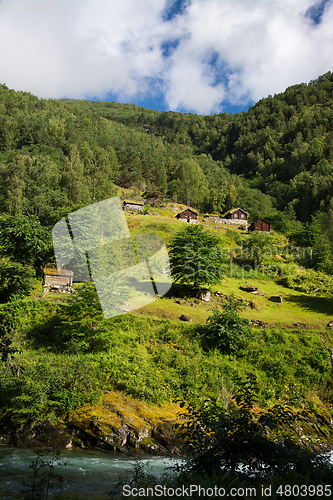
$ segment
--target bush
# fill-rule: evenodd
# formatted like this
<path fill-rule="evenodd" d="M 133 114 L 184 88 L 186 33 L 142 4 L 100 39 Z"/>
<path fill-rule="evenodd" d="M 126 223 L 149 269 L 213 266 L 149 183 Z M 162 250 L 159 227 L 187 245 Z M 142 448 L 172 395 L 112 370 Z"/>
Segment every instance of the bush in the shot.
<path fill-rule="evenodd" d="M 181 434 L 187 438 L 188 447 L 192 452 L 192 457 L 186 460 L 184 471 L 212 475 L 221 469 L 235 472 L 239 477 L 244 476 L 248 478 L 268 479 L 275 474 L 284 474 L 292 470 L 296 473 L 305 473 L 314 480 L 318 480 L 324 473 L 325 479 L 332 477 L 333 465 L 329 463 L 329 458 L 316 453 L 295 434 L 295 421 L 311 423 L 313 416 L 308 410 L 295 411 L 288 404 L 277 404 L 264 410 L 257 408 L 256 402 L 259 389 L 255 375 L 250 375 L 237 392 L 228 408 L 214 399 L 207 399 L 200 408 L 188 405 L 189 420 L 180 426 Z"/>
<path fill-rule="evenodd" d="M 14 262 L 7 258 L 0 258 L 0 302 L 5 302 L 12 296 L 16 294 L 28 295 L 34 283 L 35 272 L 31 266 L 23 265 L 17 262 Z"/>
<path fill-rule="evenodd" d="M 304 293 L 323 296 L 332 297 L 333 293 L 333 277 L 324 273 L 319 271 L 315 271 L 311 269 L 304 269 L 298 271 L 297 275 L 287 275 L 279 278 L 278 283 L 284 286 Z"/>
<path fill-rule="evenodd" d="M 251 338 L 252 334 L 248 319 L 240 317 L 238 313 L 242 306 L 242 301 L 238 300 L 231 294 L 222 311 L 215 309 L 212 310 L 213 314 L 207 319 L 207 327 L 204 335 L 208 342 L 210 347 L 215 347 L 226 353 L 230 353 L 235 351 L 242 346 Z"/>

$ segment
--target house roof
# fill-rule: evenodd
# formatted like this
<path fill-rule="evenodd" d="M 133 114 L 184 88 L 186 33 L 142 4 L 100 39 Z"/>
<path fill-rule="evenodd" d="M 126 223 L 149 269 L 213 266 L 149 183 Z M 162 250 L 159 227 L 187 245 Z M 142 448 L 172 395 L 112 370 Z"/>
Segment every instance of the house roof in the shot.
<path fill-rule="evenodd" d="M 58 276 L 73 276 L 74 274 L 74 272 L 70 270 L 62 269 L 48 268 L 44 268 L 43 271 L 44 274 Z"/>
<path fill-rule="evenodd" d="M 254 224 L 261 221 L 265 222 L 270 225 L 270 224 L 266 219 L 263 218 L 259 219 L 251 224 Z"/>
<path fill-rule="evenodd" d="M 179 215 L 187 211 L 189 211 L 197 215 L 198 215 L 198 213 L 192 209 L 191 208 L 187 208 L 183 210 L 176 215 Z"/>
<path fill-rule="evenodd" d="M 241 210 L 242 212 L 247 214 L 248 216 L 249 214 L 249 212 L 248 212 L 243 209 L 239 207 L 235 208 L 233 208 L 230 210 L 224 213 L 223 216 L 224 218 L 227 214 L 235 212 L 237 210 Z"/>
<path fill-rule="evenodd" d="M 144 203 L 141 203 L 129 201 L 124 201 L 123 203 L 125 204 L 123 205 L 128 204 L 140 206 L 144 206 Z"/>

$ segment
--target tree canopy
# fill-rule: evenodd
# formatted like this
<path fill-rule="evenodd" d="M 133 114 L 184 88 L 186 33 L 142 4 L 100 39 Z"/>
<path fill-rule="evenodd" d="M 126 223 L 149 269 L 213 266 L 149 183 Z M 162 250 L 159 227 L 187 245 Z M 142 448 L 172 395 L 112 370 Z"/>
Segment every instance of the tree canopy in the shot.
<path fill-rule="evenodd" d="M 219 281 L 221 277 L 223 258 L 219 244 L 219 238 L 203 228 L 204 227 L 194 224 L 187 224 L 177 232 L 169 248 L 169 255 L 172 272 L 172 277 L 176 283 L 192 285 L 197 288 L 203 285 L 212 284 Z"/>

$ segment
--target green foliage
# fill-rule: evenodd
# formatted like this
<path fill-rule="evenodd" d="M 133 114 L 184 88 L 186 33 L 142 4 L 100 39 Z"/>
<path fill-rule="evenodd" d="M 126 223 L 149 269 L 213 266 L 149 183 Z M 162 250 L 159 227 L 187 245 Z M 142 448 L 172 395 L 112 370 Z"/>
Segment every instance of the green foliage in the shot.
<path fill-rule="evenodd" d="M 18 421 L 37 424 L 46 421 L 57 422 L 59 417 L 65 410 L 74 409 L 85 404 L 95 404 L 99 401 L 101 394 L 101 386 L 98 373 L 99 368 L 98 361 L 92 357 L 73 356 L 73 357 L 54 355 L 50 353 L 44 354 L 31 351 L 29 355 L 25 352 L 15 355 L 14 369 L 9 374 L 7 365 L 0 366 L 0 377 L 1 411 L 6 412 Z"/>
<path fill-rule="evenodd" d="M 271 214 L 275 212 L 273 204 L 273 200 L 271 196 L 263 193 L 258 189 L 254 189 L 247 186 L 243 183 L 244 185 L 239 188 L 238 196 L 238 200 L 237 206 L 241 206 L 245 210 L 249 212 L 249 222 L 251 223 L 256 221 L 262 218 L 266 218 Z M 229 207 L 232 208 L 235 206 L 235 202 Z"/>
<path fill-rule="evenodd" d="M 294 391 L 311 402 L 314 394 L 329 408 L 333 399 L 329 358 L 316 333 L 308 331 L 255 330 L 252 338 L 243 342 L 230 354 L 207 348 L 205 337 L 207 326 L 168 320 L 135 314 L 129 314 L 106 320 L 99 317 L 97 309 L 86 315 L 87 304 L 82 304 L 83 311 L 76 317 L 68 315 L 68 323 L 65 318 L 66 304 L 58 301 L 62 296 L 57 295 L 40 300 L 29 298 L 15 299 L 0 307 L 0 321 L 4 330 L 4 350 L 11 347 L 21 350 L 12 354 L 13 370 L 8 367 L 7 361 L 0 362 L 0 390 L 1 412 L 8 412 L 15 421 L 41 422 L 48 419 L 54 421 L 62 416 L 65 411 L 87 404 L 95 404 L 103 393 L 117 389 L 136 398 L 157 403 L 178 399 L 196 402 L 202 394 L 213 397 L 220 397 L 227 403 L 236 381 L 250 371 L 256 371 L 261 390 L 258 396 L 260 403 L 282 400 Z M 88 323 L 83 329 L 73 321 L 80 317 Z M 329 346 L 332 337 L 328 331 L 324 338 Z M 98 323 L 96 330 L 88 329 L 92 321 Z M 91 353 L 93 337 L 95 341 L 95 348 Z M 318 399 L 314 399 L 314 405 L 318 407 Z"/>
<path fill-rule="evenodd" d="M 330 226 L 331 220 L 330 214 L 318 213 L 317 215 L 311 217 L 311 221 L 303 225 L 298 231 L 294 231 L 291 236 L 296 243 L 301 246 L 309 249 L 304 264 L 315 269 L 331 274 L 333 273 L 332 252 L 332 247 L 330 243 L 331 231 L 332 231 Z"/>
<path fill-rule="evenodd" d="M 292 274 L 280 277 L 277 281 L 282 285 L 295 290 L 309 294 L 314 295 L 329 297 L 333 297 L 333 277 L 322 272 L 316 271 L 312 269 L 300 269 L 297 274 L 293 275 Z"/>
<path fill-rule="evenodd" d="M 219 246 L 219 238 L 203 228 L 202 226 L 193 224 L 187 224 L 177 232 L 169 247 L 169 256 L 171 265 L 173 281 L 182 284 L 192 284 L 196 288 L 202 285 L 212 284 L 218 282 L 220 278 L 220 267 L 223 262 L 223 258 Z"/>
<path fill-rule="evenodd" d="M 175 194 L 176 192 L 178 202 L 186 204 L 190 206 L 201 207 L 205 198 L 207 197 L 208 191 L 207 183 L 204 175 L 198 163 L 192 159 L 187 159 L 181 161 L 175 173 L 174 186 Z"/>
<path fill-rule="evenodd" d="M 0 349 L 1 361 L 6 362 L 8 358 L 18 352 L 17 348 L 13 346 L 12 339 L 10 338 L 9 331 L 9 323 L 7 318 L 2 318 L 1 322 L 0 323 Z"/>
<path fill-rule="evenodd" d="M 0 252 L 4 255 L 19 263 L 32 265 L 38 267 L 46 263 L 51 257 L 53 253 L 51 231 L 47 228 L 41 225 L 37 216 L 29 216 L 18 215 L 14 216 L 8 215 L 2 215 L 0 218 Z"/>
<path fill-rule="evenodd" d="M 304 422 L 311 422 L 311 413 L 305 410 L 296 411 L 286 404 L 276 404 L 265 410 L 257 410 L 256 403 L 259 390 L 256 377 L 250 374 L 245 382 L 241 383 L 238 391 L 227 408 L 216 400 L 208 399 L 198 408 L 191 405 L 187 406 L 189 414 L 189 420 L 180 427 L 188 440 L 188 445 L 194 456 L 186 461 L 185 470 L 211 474 L 222 468 L 236 472 L 240 475 L 252 476 L 262 479 L 267 478 L 277 473 L 282 474 L 292 469 L 297 473 L 306 470 L 314 479 L 324 468 L 327 479 L 333 471 L 328 457 L 319 456 L 294 436 L 295 421 Z"/>
<path fill-rule="evenodd" d="M 94 283 L 85 283 L 76 289 L 76 290 L 64 304 L 60 313 L 60 324 L 56 325 L 55 329 L 57 336 L 54 343 L 61 348 L 70 352 L 82 351 L 91 352 L 105 349 L 106 345 L 104 335 L 104 318 L 98 295 L 97 294 Z"/>
<path fill-rule="evenodd" d="M 286 248 L 288 245 L 288 240 L 284 237 L 276 233 L 268 233 L 253 231 L 248 238 L 242 239 L 239 243 L 242 249 L 239 259 L 246 261 L 255 261 L 259 262 L 266 261 L 274 261 L 274 257 L 277 255 L 286 255 Z"/>
<path fill-rule="evenodd" d="M 18 262 L 14 262 L 7 258 L 0 258 L 0 302 L 5 302 L 15 295 L 17 294 L 22 295 L 28 295 L 30 292 L 35 282 L 34 275 L 35 277 L 35 272 L 32 266 L 24 265 Z"/>
<path fill-rule="evenodd" d="M 231 294 L 223 307 L 222 311 L 215 309 L 212 310 L 213 314 L 207 319 L 207 327 L 205 331 L 204 336 L 207 340 L 210 347 L 219 349 L 221 352 L 230 353 L 234 352 L 241 347 L 243 347 L 252 336 L 251 328 L 249 326 L 249 320 L 245 318 L 240 317 L 238 313 L 242 308 L 242 301 L 238 300 Z"/>

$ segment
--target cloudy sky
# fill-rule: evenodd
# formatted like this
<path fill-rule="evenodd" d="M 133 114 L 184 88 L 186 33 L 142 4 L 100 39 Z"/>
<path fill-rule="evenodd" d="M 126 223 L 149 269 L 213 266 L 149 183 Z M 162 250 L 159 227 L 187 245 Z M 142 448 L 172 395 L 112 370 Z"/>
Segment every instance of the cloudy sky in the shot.
<path fill-rule="evenodd" d="M 90 98 L 135 103 L 152 109 L 185 111 L 203 114 L 244 110 L 262 97 L 284 91 L 286 87 L 297 83 L 308 82 L 333 68 L 333 0 L 30 0 L 1 0 L 0 17 L 0 81 L 12 89 L 28 91 L 42 98 Z"/>

